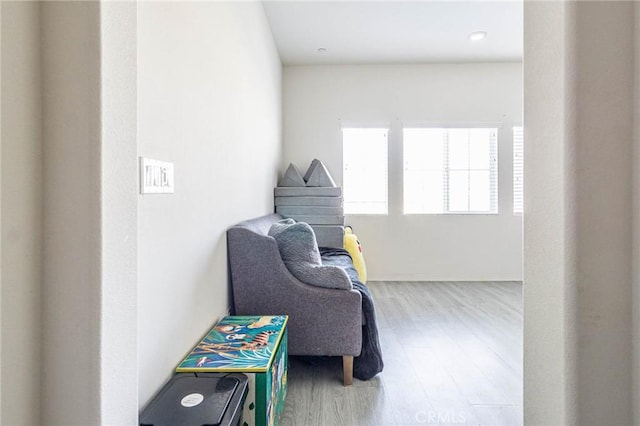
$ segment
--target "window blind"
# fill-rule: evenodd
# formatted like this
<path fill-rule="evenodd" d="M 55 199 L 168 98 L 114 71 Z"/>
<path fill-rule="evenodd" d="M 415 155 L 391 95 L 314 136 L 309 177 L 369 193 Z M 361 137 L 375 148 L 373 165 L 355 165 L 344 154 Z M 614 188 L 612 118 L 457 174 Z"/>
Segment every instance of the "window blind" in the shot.
<path fill-rule="evenodd" d="M 404 214 L 488 213 L 498 213 L 497 139 L 497 128 L 404 128 L 403 133 L 404 161 Z"/>
<path fill-rule="evenodd" d="M 388 128 L 343 128 L 343 202 L 345 214 L 388 214 Z"/>
<path fill-rule="evenodd" d="M 523 127 L 519 126 L 517 127 L 513 127 L 513 213 L 523 213 L 524 193 L 524 136 Z"/>

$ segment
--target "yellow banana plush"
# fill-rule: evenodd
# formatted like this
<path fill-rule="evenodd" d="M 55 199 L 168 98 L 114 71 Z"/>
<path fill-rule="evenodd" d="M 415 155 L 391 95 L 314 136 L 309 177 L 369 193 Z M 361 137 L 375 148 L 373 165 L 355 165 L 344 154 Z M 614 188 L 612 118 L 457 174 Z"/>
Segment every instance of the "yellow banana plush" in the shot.
<path fill-rule="evenodd" d="M 355 268 L 358 273 L 359 278 L 362 283 L 367 283 L 367 276 L 366 267 L 362 251 L 362 247 L 355 234 L 354 235 L 351 227 L 345 227 L 344 242 L 344 248 L 348 251 L 352 258 L 353 262 Z"/>

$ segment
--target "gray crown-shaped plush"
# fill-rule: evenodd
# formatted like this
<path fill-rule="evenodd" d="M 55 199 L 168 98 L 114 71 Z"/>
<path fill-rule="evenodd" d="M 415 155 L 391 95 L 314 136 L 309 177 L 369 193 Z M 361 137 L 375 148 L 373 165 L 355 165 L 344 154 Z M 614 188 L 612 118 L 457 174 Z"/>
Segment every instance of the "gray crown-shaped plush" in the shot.
<path fill-rule="evenodd" d="M 313 159 L 313 160 L 303 177 L 296 166 L 292 163 L 290 163 L 282 178 L 279 180 L 278 187 L 336 187 L 336 185 L 325 165 L 319 159 Z"/>
<path fill-rule="evenodd" d="M 284 187 L 302 187 L 307 186 L 300 172 L 294 164 L 290 163 L 282 178 L 281 178 L 277 186 Z"/>

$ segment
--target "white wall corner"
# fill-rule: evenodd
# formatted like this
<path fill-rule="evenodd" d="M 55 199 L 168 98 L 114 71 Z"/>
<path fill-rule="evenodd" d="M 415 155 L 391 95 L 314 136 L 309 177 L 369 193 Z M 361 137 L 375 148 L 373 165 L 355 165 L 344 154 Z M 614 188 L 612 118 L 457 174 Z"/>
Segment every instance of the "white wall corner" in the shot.
<path fill-rule="evenodd" d="M 633 101 L 634 77 L 633 54 L 634 44 L 632 2 L 525 2 L 525 132 L 527 140 L 527 156 L 525 160 L 525 271 L 524 275 L 525 303 L 525 424 L 632 424 L 631 374 L 633 352 L 632 301 L 632 206 Z"/>
<path fill-rule="evenodd" d="M 0 172 L 0 235 L 2 235 L 2 177 Z M 2 101 L 1 103 L 2 95 L 2 69 L 1 65 L 2 61 L 0 56 L 0 117 L 2 117 Z M 0 372 L 0 423 L 2 423 L 2 402 L 3 400 L 2 395 L 3 381 Z M 0 320 L 2 317 L 2 301 L 3 281 L 1 271 L 0 273 Z M 3 138 L 2 133 L 3 126 L 2 125 L 2 121 L 0 118 L 0 165 L 2 161 L 2 142 Z M 2 331 L 0 325 L 0 370 L 3 365 L 2 360 Z M 0 242 L 0 272 L 2 269 L 2 242 Z M 0 25 L 2 22 L 2 5 L 0 2 Z M 2 31 L 0 31 L 0 47 L 2 44 Z"/>
<path fill-rule="evenodd" d="M 100 424 L 101 324 L 102 281 L 101 276 L 101 151 L 100 2 L 40 2 L 42 53 L 43 121 L 44 218 L 42 317 L 42 345 L 47 351 L 42 358 L 41 423 L 53 425 L 80 424 Z"/>
<path fill-rule="evenodd" d="M 101 175 L 101 286 L 100 399 L 100 418 L 102 424 L 138 424 L 137 273 L 137 80 L 137 2 L 115 2 L 103 1 L 101 5 L 101 122 L 102 126 Z"/>
<path fill-rule="evenodd" d="M 633 382 L 632 401 L 634 401 L 633 414 L 633 425 L 640 425 L 640 7 L 634 3 L 634 20 L 635 24 L 634 45 L 635 70 L 634 93 L 634 132 L 633 167 L 633 246 L 632 254 L 633 266 L 633 298 L 633 364 L 632 368 Z"/>
<path fill-rule="evenodd" d="M 42 146 L 41 117 L 42 103 L 40 61 L 41 53 L 39 4 L 35 2 L 1 2 L 0 9 L 2 24 L 1 79 L 2 83 L 1 146 L 1 226 L 0 322 L 1 329 L 0 364 L 1 377 L 0 386 L 5 391 L 0 398 L 0 424 L 40 424 L 41 352 L 42 232 Z"/>
<path fill-rule="evenodd" d="M 564 274 L 566 258 L 564 233 L 565 225 L 565 177 L 563 148 L 565 127 L 565 28 L 566 7 L 559 2 L 524 2 L 524 118 L 527 149 L 525 160 L 524 243 L 524 374 L 524 424 L 568 424 L 567 395 L 568 379 L 564 361 L 567 353 L 564 331 L 566 327 L 565 308 L 565 278 Z"/>

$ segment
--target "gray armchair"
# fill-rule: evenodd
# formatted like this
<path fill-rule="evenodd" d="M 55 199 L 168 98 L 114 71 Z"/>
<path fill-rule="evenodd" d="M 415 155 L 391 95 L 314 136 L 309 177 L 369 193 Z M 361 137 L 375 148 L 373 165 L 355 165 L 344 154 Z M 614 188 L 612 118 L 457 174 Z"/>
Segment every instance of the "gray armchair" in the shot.
<path fill-rule="evenodd" d="M 362 346 L 362 305 L 361 294 L 355 290 L 334 289 L 314 286 L 297 279 L 291 274 L 283 262 L 275 239 L 267 235 L 272 224 L 282 219 L 279 215 L 273 214 L 245 221 L 233 226 L 227 232 L 228 254 L 235 315 L 280 315 L 285 314 L 289 316 L 289 355 L 342 356 L 344 385 L 352 384 L 353 366 L 353 357 L 360 354 Z"/>

